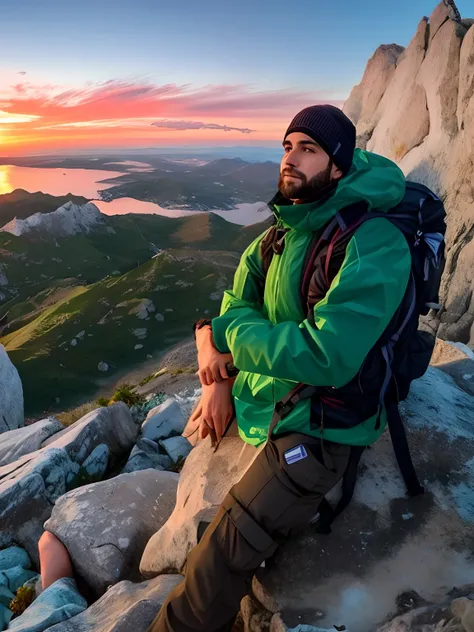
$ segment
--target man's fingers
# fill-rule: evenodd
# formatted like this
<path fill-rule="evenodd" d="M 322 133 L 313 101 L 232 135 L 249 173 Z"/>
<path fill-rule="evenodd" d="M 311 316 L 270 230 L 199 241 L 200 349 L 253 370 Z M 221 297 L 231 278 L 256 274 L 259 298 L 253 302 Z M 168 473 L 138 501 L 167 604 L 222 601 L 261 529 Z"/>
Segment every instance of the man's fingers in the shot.
<path fill-rule="evenodd" d="M 220 377 L 225 380 L 226 379 L 228 379 L 228 376 L 226 364 L 221 364 L 220 367 Z"/>

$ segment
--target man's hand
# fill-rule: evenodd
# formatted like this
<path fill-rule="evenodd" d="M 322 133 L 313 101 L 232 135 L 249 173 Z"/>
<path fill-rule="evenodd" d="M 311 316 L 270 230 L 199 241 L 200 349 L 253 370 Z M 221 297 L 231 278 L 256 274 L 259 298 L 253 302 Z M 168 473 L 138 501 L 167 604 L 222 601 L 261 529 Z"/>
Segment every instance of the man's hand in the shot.
<path fill-rule="evenodd" d="M 198 375 L 203 386 L 209 386 L 215 382 L 221 382 L 228 379 L 226 364 L 233 362 L 231 353 L 221 353 L 215 348 L 212 338 L 212 332 L 210 327 L 204 327 L 196 332 L 196 343 L 198 351 L 198 362 L 199 368 Z"/>
<path fill-rule="evenodd" d="M 200 405 L 201 411 L 201 417 L 200 438 L 204 438 L 210 434 L 213 440 L 213 444 L 220 441 L 234 415 L 231 396 L 233 380 L 229 379 L 219 383 L 215 382 L 209 386 L 203 386 Z"/>

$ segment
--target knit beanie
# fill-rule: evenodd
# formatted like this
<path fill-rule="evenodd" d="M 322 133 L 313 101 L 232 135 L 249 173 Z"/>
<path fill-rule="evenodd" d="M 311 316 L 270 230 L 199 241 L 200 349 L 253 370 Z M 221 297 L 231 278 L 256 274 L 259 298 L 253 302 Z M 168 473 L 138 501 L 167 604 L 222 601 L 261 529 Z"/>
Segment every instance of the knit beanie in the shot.
<path fill-rule="evenodd" d="M 356 141 L 356 131 L 355 127 L 348 117 L 337 107 L 328 104 L 307 107 L 298 113 L 291 122 L 285 134 L 285 139 L 290 133 L 299 132 L 306 134 L 319 144 L 330 157 L 336 166 L 340 168 L 345 176 L 351 167 Z"/>

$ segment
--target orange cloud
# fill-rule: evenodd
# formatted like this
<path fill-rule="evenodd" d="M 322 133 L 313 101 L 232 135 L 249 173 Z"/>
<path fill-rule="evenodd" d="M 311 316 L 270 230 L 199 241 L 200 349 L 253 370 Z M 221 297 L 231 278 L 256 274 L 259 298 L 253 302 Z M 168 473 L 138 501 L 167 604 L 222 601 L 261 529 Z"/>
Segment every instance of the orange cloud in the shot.
<path fill-rule="evenodd" d="M 68 147 L 133 146 L 163 142 L 170 143 L 185 130 L 188 142 L 203 142 L 220 139 L 225 131 L 227 140 L 244 134 L 266 140 L 279 138 L 290 117 L 298 110 L 312 103 L 329 101 L 316 93 L 281 90 L 261 92 L 246 86 L 208 86 L 197 88 L 187 85 L 166 84 L 160 85 L 145 82 L 112 80 L 97 85 L 89 84 L 80 88 L 66 89 L 50 85 L 37 85 L 26 81 L 12 84 L 5 89 L 0 88 L 0 123 L 4 129 L 0 132 L 0 154 L 4 154 L 53 149 L 61 146 Z M 341 103 L 328 100 L 337 105 Z"/>

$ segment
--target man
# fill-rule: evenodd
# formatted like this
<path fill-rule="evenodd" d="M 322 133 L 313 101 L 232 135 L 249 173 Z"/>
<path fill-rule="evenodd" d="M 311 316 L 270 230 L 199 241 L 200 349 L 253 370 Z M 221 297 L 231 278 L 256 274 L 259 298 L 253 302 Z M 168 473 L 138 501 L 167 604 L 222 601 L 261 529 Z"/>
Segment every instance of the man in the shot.
<path fill-rule="evenodd" d="M 387 211 L 403 199 L 406 179 L 396 165 L 385 158 L 355 149 L 355 128 L 346 116 L 332 105 L 312 106 L 297 114 L 285 133 L 279 183 L 280 196 L 273 206 L 276 221 L 271 246 L 275 253 L 265 274 L 264 256 L 268 234 L 260 237 L 244 252 L 234 279 L 233 290 L 225 293 L 220 316 L 196 330 L 200 375 L 203 385 L 202 416 L 205 423 L 203 435 L 211 431 L 220 439 L 232 414 L 226 365 L 231 359 L 239 371 L 231 392 L 241 439 L 253 445 L 266 444 L 240 482 L 232 488 L 203 537 L 189 555 L 184 582 L 171 593 L 149 632 L 221 632 L 230 630 L 256 570 L 292 532 L 305 527 L 315 515 L 322 500 L 345 473 L 353 446 L 365 446 L 375 441 L 385 429 L 385 416 L 373 410 L 336 425 L 325 419 L 322 405 L 315 409 L 310 398 L 301 400 L 274 428 L 270 428 L 275 405 L 299 383 L 332 388 L 335 393 L 354 379 L 399 307 L 407 288 L 412 258 L 404 235 L 385 218 L 374 218 L 358 227 L 344 251 L 342 266 L 309 312 L 305 313 L 299 293 L 307 250 L 341 209 L 362 203 L 370 210 Z M 321 260 L 313 273 L 317 277 L 323 264 Z"/>

